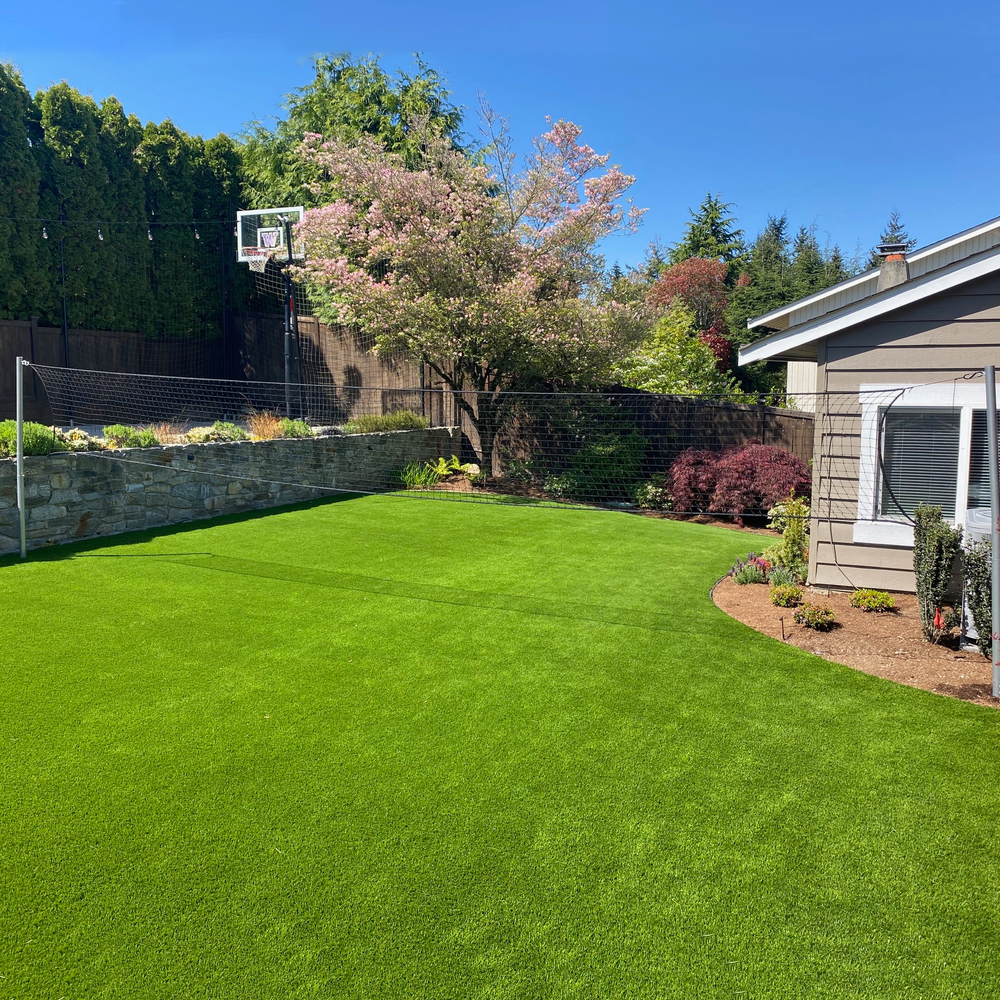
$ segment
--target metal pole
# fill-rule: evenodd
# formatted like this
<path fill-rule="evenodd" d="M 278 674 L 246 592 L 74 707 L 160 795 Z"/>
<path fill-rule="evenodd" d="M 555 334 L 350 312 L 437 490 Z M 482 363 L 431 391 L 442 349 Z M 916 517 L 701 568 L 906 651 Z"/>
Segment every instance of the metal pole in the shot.
<path fill-rule="evenodd" d="M 994 697 L 1000 697 L 1000 521 L 1000 456 L 998 450 L 996 384 L 994 365 L 987 365 L 984 370 L 987 401 L 987 437 L 990 486 L 991 518 L 991 586 L 992 692 Z"/>
<path fill-rule="evenodd" d="M 285 268 L 292 263 L 291 224 L 289 217 L 282 215 L 280 221 L 284 230 L 286 245 L 286 259 L 282 273 L 284 288 L 284 357 L 286 414 L 287 418 L 292 418 L 291 397 L 292 335 L 292 293 L 291 280 Z"/>
<path fill-rule="evenodd" d="M 17 492 L 17 502 L 19 518 L 20 558 L 26 560 L 26 517 L 24 497 L 24 448 L 23 443 L 24 401 L 23 382 L 24 360 L 22 356 L 18 356 L 16 360 L 16 468 Z"/>
<path fill-rule="evenodd" d="M 291 345 L 292 341 L 291 312 L 291 279 L 283 270 L 284 290 L 284 370 L 286 414 L 287 418 L 292 418 L 291 395 L 291 372 L 292 358 Z"/>

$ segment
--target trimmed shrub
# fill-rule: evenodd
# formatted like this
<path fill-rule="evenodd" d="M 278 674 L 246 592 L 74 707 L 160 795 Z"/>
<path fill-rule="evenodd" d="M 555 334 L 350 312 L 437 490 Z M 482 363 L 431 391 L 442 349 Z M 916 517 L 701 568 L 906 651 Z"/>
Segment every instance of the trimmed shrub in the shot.
<path fill-rule="evenodd" d="M 633 430 L 623 435 L 611 433 L 598 435 L 594 440 L 584 443 L 571 457 L 569 470 L 547 478 L 543 487 L 555 497 L 571 498 L 587 502 L 599 502 L 611 499 L 632 499 L 639 468 L 645 455 L 648 440 Z"/>
<path fill-rule="evenodd" d="M 781 584 L 772 586 L 769 597 L 771 603 L 776 606 L 783 607 L 794 607 L 801 603 L 802 591 L 799 587 L 792 585 Z"/>
<path fill-rule="evenodd" d="M 805 603 L 793 613 L 793 622 L 818 631 L 829 631 L 835 623 L 835 616 L 833 611 L 828 607 L 809 603 Z"/>
<path fill-rule="evenodd" d="M 23 425 L 23 450 L 25 455 L 45 455 L 55 452 L 70 450 L 68 444 L 63 440 L 57 429 L 26 420 Z M 0 423 L 0 457 L 16 457 L 16 420 L 5 420 Z"/>
<path fill-rule="evenodd" d="M 670 495 L 673 499 L 673 510 L 684 513 L 696 513 L 706 511 L 711 501 L 716 485 L 715 469 L 721 454 L 694 448 L 689 448 L 680 454 L 670 466 L 666 484 Z"/>
<path fill-rule="evenodd" d="M 410 410 L 404 409 L 385 414 L 362 414 L 352 419 L 343 425 L 343 431 L 347 434 L 356 434 L 373 433 L 414 429 L 423 429 L 429 426 L 429 419 Z"/>
<path fill-rule="evenodd" d="M 960 613 L 945 607 L 945 598 L 950 586 L 955 560 L 961 548 L 962 527 L 953 527 L 943 518 L 940 506 L 920 504 L 914 514 L 914 544 L 913 561 L 922 629 L 927 640 L 935 644 L 960 621 Z"/>
<path fill-rule="evenodd" d="M 811 486 L 811 476 L 807 465 L 800 459 L 781 448 L 757 444 L 751 444 L 722 456 L 715 465 L 715 490 L 708 508 L 709 512 L 735 514 L 737 523 L 741 523 L 744 515 L 762 515 L 793 493 L 808 498 Z"/>
<path fill-rule="evenodd" d="M 966 598 L 977 634 L 977 645 L 982 655 L 992 660 L 992 555 L 991 540 L 988 536 L 973 541 L 967 546 L 964 555 Z"/>
<path fill-rule="evenodd" d="M 145 428 L 138 431 L 138 443 L 140 447 L 155 447 L 161 445 L 156 432 L 149 428 Z"/>
<path fill-rule="evenodd" d="M 888 592 L 863 588 L 854 591 L 849 598 L 850 606 L 866 612 L 883 613 L 895 611 L 895 600 Z"/>

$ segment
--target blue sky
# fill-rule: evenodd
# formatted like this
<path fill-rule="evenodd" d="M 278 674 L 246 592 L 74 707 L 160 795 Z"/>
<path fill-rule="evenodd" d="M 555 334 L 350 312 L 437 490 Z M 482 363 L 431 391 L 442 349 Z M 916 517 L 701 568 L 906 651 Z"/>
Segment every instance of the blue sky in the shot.
<path fill-rule="evenodd" d="M 634 200 L 650 209 L 640 234 L 607 243 L 608 260 L 636 263 L 654 236 L 668 244 L 680 238 L 689 212 L 709 190 L 732 202 L 742 227 L 752 238 L 771 214 L 787 212 L 791 226 L 814 225 L 821 244 L 838 243 L 847 255 L 874 244 L 891 210 L 898 208 L 911 235 L 923 245 L 1000 214 L 997 51 L 1000 40 L 1000 7 L 985 3 L 698 3 L 515 2 L 501 5 L 442 2 L 372 4 L 284 0 L 142 2 L 138 0 L 59 0 L 41 6 L 0 0 L 0 58 L 18 65 L 31 91 L 62 79 L 99 100 L 112 93 L 143 120 L 170 118 L 187 132 L 237 134 L 247 121 L 277 114 L 283 94 L 309 81 L 314 53 L 380 54 L 385 69 L 410 68 L 414 51 L 447 78 L 457 102 L 469 109 L 467 129 L 474 130 L 478 91 L 510 119 L 519 142 L 544 129 L 545 114 L 582 124 L 586 140 L 636 177 Z"/>

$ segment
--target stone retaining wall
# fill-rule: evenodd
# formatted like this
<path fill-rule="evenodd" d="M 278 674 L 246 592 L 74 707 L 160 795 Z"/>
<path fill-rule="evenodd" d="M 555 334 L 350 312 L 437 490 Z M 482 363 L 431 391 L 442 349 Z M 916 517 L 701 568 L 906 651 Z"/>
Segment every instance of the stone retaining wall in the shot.
<path fill-rule="evenodd" d="M 458 452 L 455 428 L 432 429 L 292 440 L 177 445 L 98 452 L 63 453 L 25 457 L 26 537 L 29 548 L 303 501 L 331 495 L 303 484 L 368 491 L 387 487 L 392 472 L 412 460 L 423 462 Z M 0 460 L 0 554 L 19 551 L 15 460 Z"/>

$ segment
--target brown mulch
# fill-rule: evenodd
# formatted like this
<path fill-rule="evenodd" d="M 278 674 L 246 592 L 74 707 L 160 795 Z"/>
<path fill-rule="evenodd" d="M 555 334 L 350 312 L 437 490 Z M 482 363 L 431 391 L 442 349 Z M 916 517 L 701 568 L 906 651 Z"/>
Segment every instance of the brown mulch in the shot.
<path fill-rule="evenodd" d="M 770 587 L 762 584 L 738 585 L 727 576 L 713 590 L 713 599 L 718 607 L 735 619 L 769 636 L 786 641 L 802 649 L 873 675 L 943 695 L 994 707 L 1000 707 L 1000 700 L 992 697 L 992 672 L 990 662 L 975 649 L 959 649 L 953 640 L 951 646 L 930 644 L 922 636 L 916 597 L 909 594 L 894 594 L 897 610 L 892 613 L 867 613 L 851 607 L 848 593 L 817 591 L 804 587 L 804 601 L 827 606 L 833 610 L 838 624 L 826 634 L 793 623 L 794 609 L 774 607 L 769 600 Z"/>

